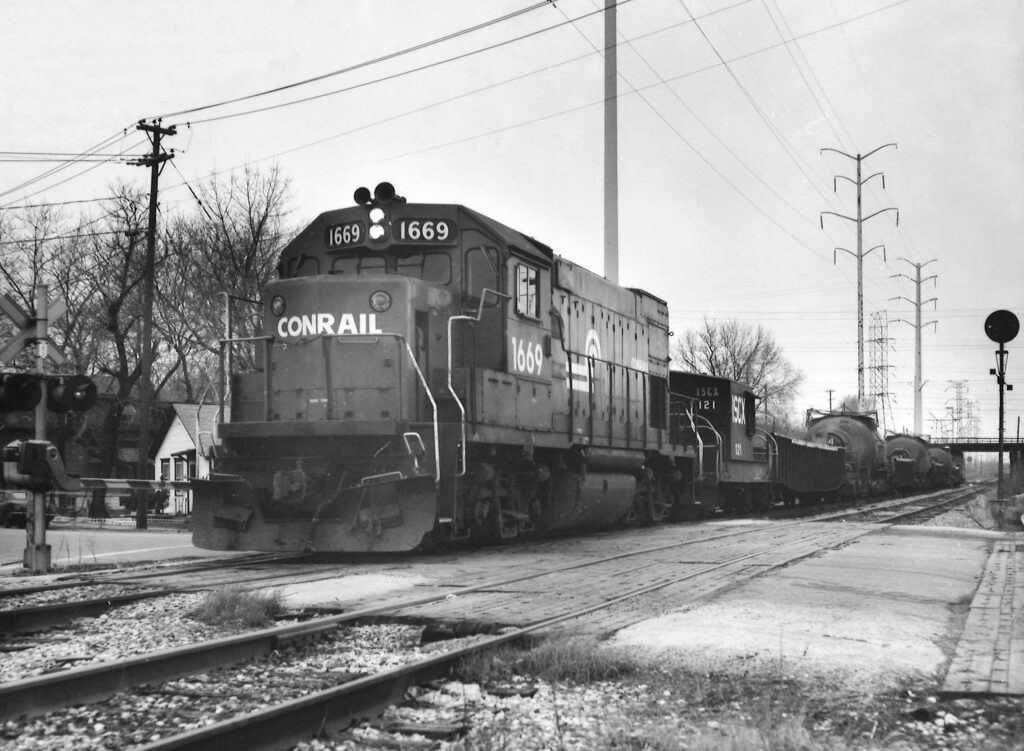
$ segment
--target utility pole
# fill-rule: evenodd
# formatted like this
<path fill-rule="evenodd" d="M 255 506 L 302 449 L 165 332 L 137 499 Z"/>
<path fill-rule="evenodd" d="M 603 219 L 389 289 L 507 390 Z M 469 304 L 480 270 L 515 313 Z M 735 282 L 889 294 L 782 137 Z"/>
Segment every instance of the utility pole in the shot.
<path fill-rule="evenodd" d="M 865 217 L 862 214 L 862 186 L 875 177 L 881 177 L 883 190 L 885 186 L 884 174 L 879 172 L 862 179 L 861 162 L 887 146 L 897 147 L 894 142 L 879 147 L 866 154 L 851 155 L 833 148 L 822 148 L 820 152 L 833 151 L 856 162 L 856 179 L 840 175 L 834 176 L 834 192 L 837 192 L 837 180 L 842 179 L 852 183 L 856 186 L 856 216 L 852 217 L 830 211 L 821 212 L 820 221 L 823 230 L 823 218 L 826 213 L 855 223 L 857 230 L 857 247 L 856 252 L 841 248 L 834 248 L 834 264 L 836 260 L 836 251 L 844 251 L 857 259 L 857 285 L 858 315 L 857 332 L 858 354 L 858 401 L 864 401 L 864 326 L 863 303 L 863 258 L 875 250 L 881 248 L 884 256 L 885 252 L 884 245 L 875 246 L 866 251 L 863 250 L 863 223 L 884 212 L 895 211 L 897 227 L 899 220 L 898 208 L 892 207 L 884 208 Z"/>
<path fill-rule="evenodd" d="M 832 396 L 835 390 L 833 389 L 828 389 L 827 391 L 829 395 L 829 412 L 832 412 L 833 406 L 833 396 Z"/>
<path fill-rule="evenodd" d="M 617 284 L 619 280 L 618 265 L 618 180 L 617 157 L 617 33 L 616 12 L 617 0 L 606 0 L 605 14 L 604 87 L 604 236 L 605 245 L 604 275 L 611 282 Z"/>
<path fill-rule="evenodd" d="M 921 295 L 922 283 L 929 280 L 937 280 L 937 274 L 922 278 L 922 268 L 938 259 L 934 259 L 921 263 L 916 263 L 902 257 L 898 259 L 909 263 L 916 268 L 916 277 L 911 277 L 905 274 L 893 274 L 891 278 L 903 277 L 915 282 L 916 292 L 915 301 L 905 297 L 890 298 L 896 300 L 905 300 L 915 306 L 915 320 L 912 324 L 904 319 L 898 319 L 915 327 L 915 367 L 914 390 L 915 397 L 914 406 L 914 434 L 922 435 L 922 393 L 925 383 L 922 379 L 922 345 L 921 332 L 923 326 L 932 325 L 937 326 L 937 321 L 932 321 L 922 324 L 921 315 L 922 306 L 930 302 L 937 302 L 937 298 L 931 298 L 922 302 Z"/>
<path fill-rule="evenodd" d="M 153 356 L 152 337 L 155 255 L 158 199 L 158 180 L 163 163 L 173 158 L 173 153 L 161 154 L 161 137 L 176 135 L 176 127 L 163 128 L 159 119 L 148 124 L 140 120 L 136 128 L 149 134 L 152 147 L 150 155 L 131 162 L 134 166 L 150 166 L 150 197 L 147 234 L 147 242 L 143 273 L 142 348 L 140 367 L 139 424 L 139 436 L 137 466 L 137 476 L 141 479 L 147 478 L 150 435 L 150 413 L 152 398 L 152 362 Z M 148 529 L 148 495 L 144 498 L 137 498 L 136 520 L 137 528 Z"/>

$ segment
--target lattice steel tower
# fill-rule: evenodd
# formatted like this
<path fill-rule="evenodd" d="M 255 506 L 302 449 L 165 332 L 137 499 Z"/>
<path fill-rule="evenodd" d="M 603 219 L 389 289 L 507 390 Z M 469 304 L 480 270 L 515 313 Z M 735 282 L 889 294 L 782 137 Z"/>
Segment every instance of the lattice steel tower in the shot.
<path fill-rule="evenodd" d="M 883 435 L 892 431 L 892 408 L 889 389 L 889 370 L 888 355 L 890 348 L 888 330 L 888 317 L 886 311 L 872 312 L 868 338 L 869 344 L 869 397 L 874 403 L 874 407 L 878 412 Z"/>

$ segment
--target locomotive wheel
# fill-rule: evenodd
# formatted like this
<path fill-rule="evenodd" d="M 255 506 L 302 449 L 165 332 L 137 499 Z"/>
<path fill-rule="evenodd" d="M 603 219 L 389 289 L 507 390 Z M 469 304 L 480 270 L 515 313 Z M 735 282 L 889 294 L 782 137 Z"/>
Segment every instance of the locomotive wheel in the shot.
<path fill-rule="evenodd" d="M 665 483 L 659 480 L 655 480 L 654 482 L 650 483 L 644 493 L 646 504 L 646 510 L 648 519 L 653 523 L 663 523 L 668 519 L 671 513 L 673 505 L 665 487 Z"/>

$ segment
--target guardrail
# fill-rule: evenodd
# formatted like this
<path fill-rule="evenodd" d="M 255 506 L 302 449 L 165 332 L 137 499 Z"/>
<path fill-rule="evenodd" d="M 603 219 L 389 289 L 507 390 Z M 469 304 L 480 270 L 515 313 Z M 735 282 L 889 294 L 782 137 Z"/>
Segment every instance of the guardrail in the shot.
<path fill-rule="evenodd" d="M 136 515 L 105 517 L 71 516 L 58 514 L 50 524 L 50 528 L 128 529 L 135 529 L 137 525 Z M 158 515 L 150 513 L 147 517 L 148 528 L 190 530 L 190 516 L 172 516 Z"/>

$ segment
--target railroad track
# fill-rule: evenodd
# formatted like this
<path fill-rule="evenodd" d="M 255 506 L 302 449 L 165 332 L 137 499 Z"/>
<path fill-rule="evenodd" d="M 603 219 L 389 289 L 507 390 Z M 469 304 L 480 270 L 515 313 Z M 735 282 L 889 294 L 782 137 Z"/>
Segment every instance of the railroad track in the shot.
<path fill-rule="evenodd" d="M 226 585 L 261 587 L 298 581 L 314 581 L 318 573 L 268 572 L 239 573 L 254 567 L 309 561 L 310 555 L 260 555 L 226 561 L 188 564 L 179 567 L 114 573 L 102 572 L 95 576 L 34 586 L 16 587 L 0 590 L 0 634 L 17 634 L 61 625 L 81 617 L 96 617 L 116 607 L 135 602 L 179 593 L 207 590 Z M 205 576 L 200 583 L 186 584 L 181 581 L 202 572 L 217 574 Z"/>
<path fill-rule="evenodd" d="M 753 529 L 729 530 L 685 540 L 661 544 L 457 588 L 456 597 L 451 592 L 389 602 L 378 606 L 125 660 L 113 664 L 88 666 L 0 685 L 0 718 L 52 711 L 74 702 L 98 701 L 141 683 L 154 684 L 279 652 L 298 652 L 350 625 L 384 617 L 400 620 L 464 620 L 470 615 L 492 627 L 512 625 L 502 633 L 371 675 L 356 677 L 301 697 L 295 697 L 150 744 L 149 749 L 246 747 L 251 748 L 283 748 L 313 733 L 312 728 L 335 729 L 347 725 L 353 718 L 399 700 L 408 687 L 446 675 L 466 655 L 548 630 L 556 630 L 587 616 L 612 611 L 618 604 L 662 590 L 672 590 L 678 606 L 829 547 L 839 546 L 878 527 L 877 519 L 840 525 L 792 522 Z M 899 503 L 887 503 L 863 513 L 888 514 L 891 521 L 903 518 Z M 939 494 L 924 503 L 939 507 L 955 502 L 946 494 Z M 852 511 L 818 516 L 817 521 L 851 516 Z M 922 502 L 917 502 L 909 513 L 922 513 Z M 607 623 L 617 626 L 614 615 Z"/>
<path fill-rule="evenodd" d="M 245 575 L 239 574 L 240 570 L 283 564 L 300 564 L 310 561 L 312 557 L 304 554 L 255 554 L 241 559 L 215 562 L 205 561 L 172 568 L 168 567 L 146 570 L 122 572 L 102 572 L 92 577 L 35 586 L 19 587 L 0 590 L 0 634 L 18 634 L 61 625 L 82 617 L 96 617 L 116 607 L 139 601 L 185 592 L 208 590 L 221 586 L 260 588 L 314 581 L 335 576 L 336 571 L 330 566 L 309 572 L 291 570 L 285 573 L 258 571 Z M 905 507 L 907 500 L 892 502 L 875 502 L 866 509 L 829 511 L 822 514 L 820 507 L 809 511 L 818 519 L 864 517 L 874 521 L 886 521 L 886 509 Z M 40 594 L 59 593 L 59 600 L 36 605 L 19 606 L 17 600 Z M 202 572 L 216 572 L 217 576 L 205 576 L 200 584 L 184 584 L 181 579 Z M 925 501 L 903 516 L 920 515 L 932 507 Z M 953 498 L 945 503 L 952 506 L 960 496 L 959 491 L 946 491 Z M 14 607 L 2 605 L 3 601 L 14 602 Z"/>

